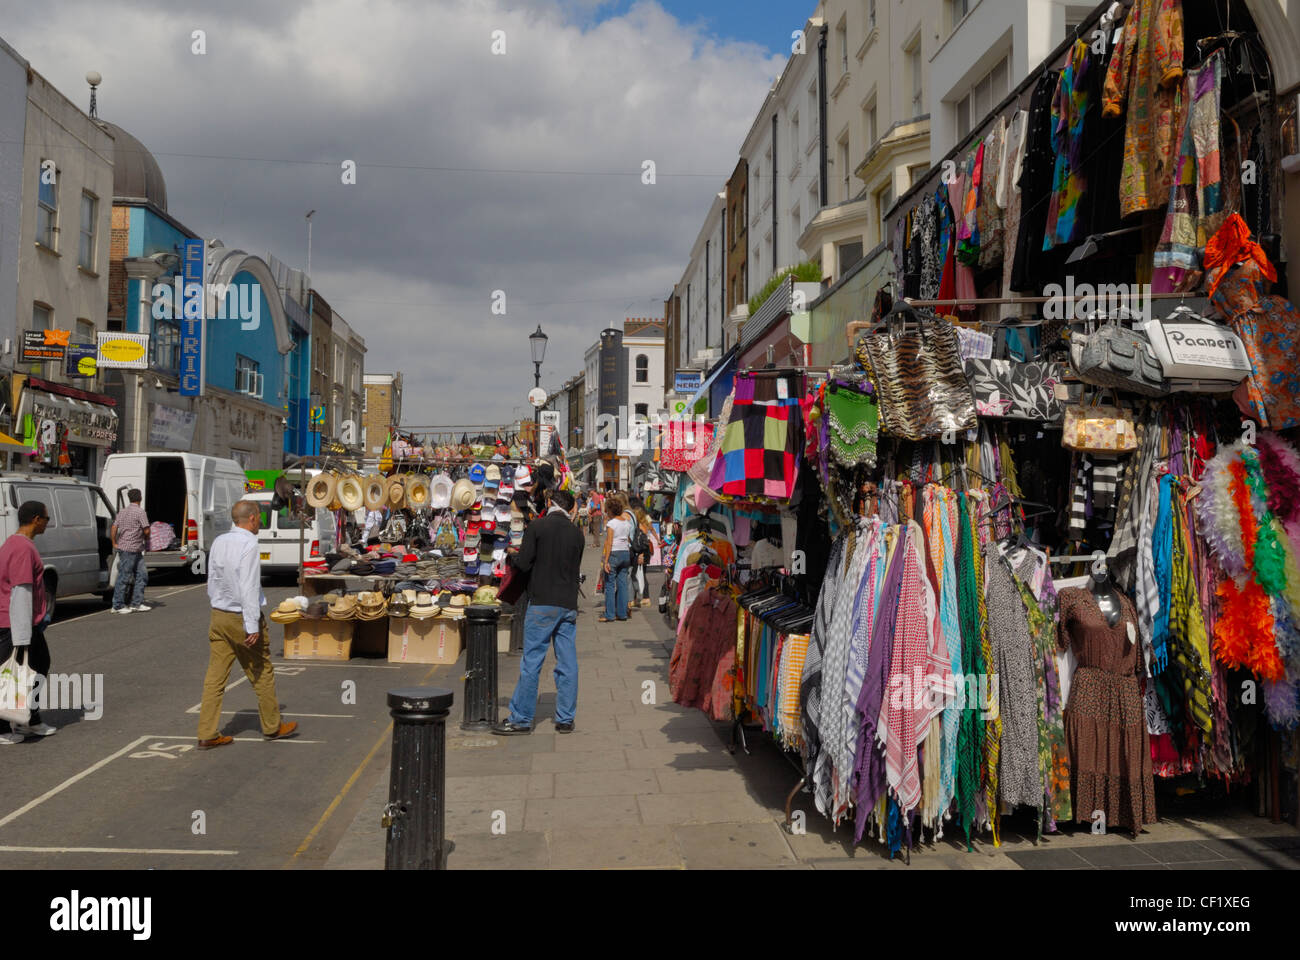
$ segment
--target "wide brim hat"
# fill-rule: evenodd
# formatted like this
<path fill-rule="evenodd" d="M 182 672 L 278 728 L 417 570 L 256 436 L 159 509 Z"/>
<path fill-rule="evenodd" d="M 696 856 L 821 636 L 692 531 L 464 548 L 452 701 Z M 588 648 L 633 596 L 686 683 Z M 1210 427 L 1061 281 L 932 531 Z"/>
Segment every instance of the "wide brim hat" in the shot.
<path fill-rule="evenodd" d="M 282 475 L 275 480 L 273 491 L 274 495 L 287 504 L 291 503 L 295 490 L 293 483 L 287 477 Z"/>
<path fill-rule="evenodd" d="M 387 613 L 390 618 L 404 618 L 409 616 L 411 604 L 404 596 L 395 596 L 389 601 Z"/>
<path fill-rule="evenodd" d="M 443 472 L 433 477 L 430 483 L 430 499 L 429 506 L 434 509 L 447 509 L 450 505 L 454 486 L 450 477 Z"/>
<path fill-rule="evenodd" d="M 490 585 L 486 585 L 478 588 L 473 595 L 471 602 L 472 605 L 482 605 L 493 606 L 498 605 L 499 602 L 497 598 L 498 588 Z"/>
<path fill-rule="evenodd" d="M 426 591 L 419 591 L 417 595 L 417 601 L 410 607 L 409 616 L 418 619 L 427 619 L 437 615 L 439 608 L 434 602 L 432 596 Z"/>
<path fill-rule="evenodd" d="M 307 482 L 306 491 L 306 501 L 309 506 L 315 508 L 327 508 L 335 500 L 337 480 L 333 473 L 321 473 L 312 478 Z"/>
<path fill-rule="evenodd" d="M 356 598 L 350 595 L 345 595 L 328 607 L 328 618 L 335 620 L 349 620 L 354 619 L 357 611 L 357 603 Z"/>
<path fill-rule="evenodd" d="M 336 491 L 337 497 L 343 509 L 353 511 L 362 508 L 365 502 L 364 489 L 361 479 L 355 475 L 348 475 L 341 478 L 336 485 Z"/>
<path fill-rule="evenodd" d="M 408 505 L 413 509 L 420 509 L 430 506 L 431 496 L 431 490 L 429 478 L 423 474 L 413 474 L 407 476 L 405 482 L 405 492 Z"/>
<path fill-rule="evenodd" d="M 386 488 L 386 497 L 388 505 L 395 508 L 401 508 L 405 506 L 406 500 L 406 490 L 405 485 L 401 477 L 395 476 L 389 478 Z"/>
<path fill-rule="evenodd" d="M 474 486 L 469 480 L 463 478 L 456 481 L 451 494 L 450 503 L 451 509 L 457 512 L 462 512 L 471 508 L 478 498 Z"/>
<path fill-rule="evenodd" d="M 358 619 L 367 620 L 376 620 L 386 615 L 386 603 L 382 593 L 376 592 L 365 592 L 358 595 L 357 600 L 357 610 L 356 615 Z"/>
<path fill-rule="evenodd" d="M 269 615 L 269 619 L 278 623 L 285 624 L 294 622 L 302 618 L 303 608 L 293 599 L 286 599 Z"/>
<path fill-rule="evenodd" d="M 381 510 L 386 504 L 386 478 L 379 474 L 371 474 L 365 478 L 362 485 L 363 489 L 364 504 L 367 510 Z"/>

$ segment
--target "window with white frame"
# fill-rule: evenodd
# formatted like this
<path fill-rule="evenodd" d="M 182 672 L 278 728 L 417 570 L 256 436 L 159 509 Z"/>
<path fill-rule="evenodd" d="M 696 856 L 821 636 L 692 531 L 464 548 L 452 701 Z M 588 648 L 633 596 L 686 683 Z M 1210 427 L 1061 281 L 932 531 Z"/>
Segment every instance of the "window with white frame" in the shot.
<path fill-rule="evenodd" d="M 259 398 L 263 397 L 263 382 L 259 363 L 243 355 L 237 355 L 236 362 L 235 388 L 237 392 Z"/>
<path fill-rule="evenodd" d="M 909 166 L 907 170 L 908 175 L 909 189 L 925 178 L 930 168 L 927 164 L 922 163 Z"/>
<path fill-rule="evenodd" d="M 841 73 L 847 73 L 849 68 L 848 30 L 847 25 L 847 15 L 841 17 L 839 24 L 835 27 L 837 49 L 840 55 Z"/>
<path fill-rule="evenodd" d="M 649 363 L 649 359 L 647 355 L 643 354 L 638 354 L 635 360 L 635 383 L 649 383 L 649 373 L 648 369 Z"/>
<path fill-rule="evenodd" d="M 955 132 L 958 140 L 965 138 L 975 127 L 1009 92 L 1009 59 L 1004 56 L 992 69 L 973 84 L 969 92 L 957 102 L 955 116 Z"/>
<path fill-rule="evenodd" d="M 851 180 L 849 138 L 847 132 L 839 140 L 837 146 L 837 161 L 841 166 L 842 200 L 847 203 L 851 197 Z"/>
<path fill-rule="evenodd" d="M 864 108 L 864 134 L 868 152 L 875 145 L 878 135 L 878 112 L 876 98 L 874 93 Z"/>
<path fill-rule="evenodd" d="M 44 330 L 53 328 L 54 316 L 52 308 L 45 304 L 37 302 L 33 305 L 32 324 L 31 330 Z"/>
<path fill-rule="evenodd" d="M 801 142 L 799 134 L 800 130 L 800 123 L 798 111 L 791 116 L 791 135 L 790 139 L 791 169 L 793 171 L 799 160 L 799 146 Z"/>
<path fill-rule="evenodd" d="M 58 178 L 60 171 L 54 169 L 51 174 L 47 173 L 47 160 L 43 158 L 37 172 L 38 180 L 38 203 L 35 241 L 51 250 L 57 250 L 56 244 L 58 212 Z"/>
<path fill-rule="evenodd" d="M 909 80 L 912 114 L 913 119 L 920 116 L 924 113 L 924 94 L 922 72 L 920 37 L 918 35 L 904 51 L 906 68 L 906 74 Z"/>
<path fill-rule="evenodd" d="M 153 359 L 153 366 L 161 370 L 175 373 L 179 371 L 180 349 L 180 329 L 178 324 L 166 319 L 153 319 L 152 341 L 154 354 Z"/>
<path fill-rule="evenodd" d="M 94 271 L 95 241 L 95 231 L 98 207 L 98 200 L 93 194 L 83 191 L 81 197 L 81 217 L 78 259 L 79 266 L 88 271 Z"/>
<path fill-rule="evenodd" d="M 948 11 L 948 26 L 950 34 L 955 29 L 969 12 L 971 8 L 977 0 L 947 0 L 946 4 Z"/>
<path fill-rule="evenodd" d="M 886 235 L 885 218 L 887 213 L 894 203 L 894 192 L 892 179 L 881 188 L 876 191 L 875 196 L 876 218 L 879 230 L 878 241 L 883 241 Z"/>
<path fill-rule="evenodd" d="M 809 87 L 807 93 L 807 115 L 811 118 L 816 118 L 819 114 L 819 107 L 817 95 L 817 86 L 815 80 Z M 808 138 L 808 146 L 810 149 L 816 140 L 817 134 L 817 125 L 815 121 L 809 123 L 808 128 L 809 133 Z"/>

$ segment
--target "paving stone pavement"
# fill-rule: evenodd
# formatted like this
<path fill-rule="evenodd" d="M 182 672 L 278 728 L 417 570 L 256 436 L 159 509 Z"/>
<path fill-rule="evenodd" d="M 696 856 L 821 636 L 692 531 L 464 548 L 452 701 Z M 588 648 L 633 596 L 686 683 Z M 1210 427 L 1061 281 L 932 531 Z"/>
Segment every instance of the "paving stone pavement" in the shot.
<path fill-rule="evenodd" d="M 447 725 L 446 835 L 452 846 L 448 869 L 1047 869 L 1244 869 L 1300 867 L 1300 831 L 1242 813 L 1198 820 L 1179 816 L 1150 826 L 1137 842 L 1126 834 L 1093 835 L 1084 828 L 1038 839 L 1027 821 L 1005 821 L 1002 846 L 977 838 L 969 849 L 951 825 L 940 840 L 913 850 L 909 862 L 889 856 L 875 839 L 853 846 L 850 822 L 836 830 L 815 811 L 810 794 L 797 793 L 793 808 L 803 812 L 801 833 L 785 829 L 785 802 L 800 773 L 765 734 L 749 732 L 749 752 L 727 750 L 732 727 L 671 703 L 666 682 L 672 634 L 657 611 L 646 606 L 624 623 L 598 623 L 597 595 L 581 600 L 578 631 L 579 701 L 574 734 L 554 732 L 555 688 L 550 654 L 542 671 L 534 733 L 507 738 L 459 729 L 464 658 L 435 682 L 455 689 L 456 703 Z M 373 761 L 383 766 L 326 865 L 327 869 L 383 869 L 385 833 L 379 820 L 388 795 L 387 749 Z M 518 656 L 499 656 L 499 705 L 503 718 L 518 675 Z M 588 585 L 595 583 L 597 553 L 587 548 Z"/>

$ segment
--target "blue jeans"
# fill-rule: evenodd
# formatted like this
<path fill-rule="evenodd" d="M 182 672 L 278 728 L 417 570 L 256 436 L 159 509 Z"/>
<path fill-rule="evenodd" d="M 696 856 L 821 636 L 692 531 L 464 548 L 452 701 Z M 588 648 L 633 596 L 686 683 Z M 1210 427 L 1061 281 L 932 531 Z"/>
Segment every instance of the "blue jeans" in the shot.
<path fill-rule="evenodd" d="M 148 577 L 147 570 L 143 552 L 131 552 L 118 549 L 118 572 L 113 597 L 113 610 L 123 608 L 128 584 L 134 583 L 132 606 L 143 604 Z"/>
<path fill-rule="evenodd" d="M 631 565 L 630 552 L 626 550 L 611 551 L 609 558 L 610 572 L 606 574 L 604 591 L 605 605 L 605 615 L 607 619 L 627 619 L 629 599 L 629 570 Z"/>
<path fill-rule="evenodd" d="M 548 648 L 553 642 L 555 653 L 555 677 L 557 700 L 554 717 L 555 723 L 573 723 L 576 712 L 578 689 L 578 669 L 576 647 L 577 610 L 556 606 L 530 604 L 525 615 L 523 649 L 519 679 L 509 705 L 508 721 L 513 724 L 532 727 L 538 696 L 538 681 Z"/>

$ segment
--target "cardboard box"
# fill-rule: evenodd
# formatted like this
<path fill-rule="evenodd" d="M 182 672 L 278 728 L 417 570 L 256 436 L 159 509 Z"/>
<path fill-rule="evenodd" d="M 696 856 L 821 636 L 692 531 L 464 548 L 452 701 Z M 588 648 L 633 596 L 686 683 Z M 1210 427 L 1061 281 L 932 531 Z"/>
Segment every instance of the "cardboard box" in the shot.
<path fill-rule="evenodd" d="M 370 655 L 384 655 L 388 649 L 389 619 L 387 616 L 372 621 L 354 620 L 353 647 L 353 652 L 355 656 Z"/>
<path fill-rule="evenodd" d="M 289 659 L 350 660 L 353 638 L 353 621 L 300 620 L 284 626 L 283 657 Z"/>
<path fill-rule="evenodd" d="M 462 647 L 462 621 L 454 621 L 437 618 L 422 620 L 415 618 L 389 618 L 388 649 L 388 662 L 410 663 L 451 664 L 458 660 Z"/>

